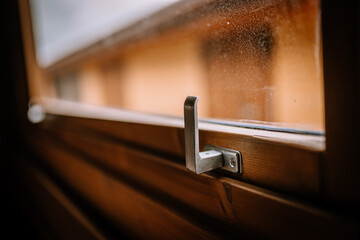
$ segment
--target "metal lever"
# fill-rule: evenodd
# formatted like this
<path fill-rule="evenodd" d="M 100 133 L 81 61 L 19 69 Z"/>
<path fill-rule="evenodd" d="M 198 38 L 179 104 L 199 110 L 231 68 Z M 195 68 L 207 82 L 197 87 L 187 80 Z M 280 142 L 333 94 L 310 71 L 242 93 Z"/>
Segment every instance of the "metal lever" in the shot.
<path fill-rule="evenodd" d="M 184 113 L 185 135 L 185 143 L 186 163 L 186 167 L 190 170 L 198 174 L 210 171 L 214 169 L 221 168 L 228 171 L 233 172 L 240 172 L 240 174 L 242 170 L 241 163 L 241 155 L 239 151 L 208 145 L 204 147 L 206 151 L 199 152 L 199 135 L 198 124 L 197 105 L 198 97 L 194 96 L 188 96 L 184 103 Z"/>

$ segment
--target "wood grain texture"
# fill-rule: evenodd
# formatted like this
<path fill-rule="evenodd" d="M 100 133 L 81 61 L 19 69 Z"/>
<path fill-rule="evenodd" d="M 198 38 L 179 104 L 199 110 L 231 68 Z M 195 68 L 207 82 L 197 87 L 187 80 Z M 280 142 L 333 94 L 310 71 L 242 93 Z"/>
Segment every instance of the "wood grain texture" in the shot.
<path fill-rule="evenodd" d="M 167 239 L 175 236 L 180 239 L 187 239 L 191 238 L 204 239 L 213 239 L 215 236 L 200 228 L 174 213 L 157 202 L 148 198 L 128 185 L 105 173 L 94 166 L 88 164 L 80 159 L 76 156 L 70 154 L 56 145 L 52 144 L 48 140 L 45 142 L 38 142 L 34 147 L 41 151 L 41 155 L 47 159 L 47 163 L 64 178 L 66 182 L 78 191 L 94 205 L 98 207 L 103 213 L 121 227 L 128 229 L 133 235 L 143 239 Z"/>
<path fill-rule="evenodd" d="M 243 135 L 210 131 L 200 131 L 200 150 L 207 144 L 238 150 L 242 153 L 243 159 L 243 175 L 231 174 L 228 176 L 271 189 L 290 194 L 299 196 L 305 199 L 315 199 L 319 198 L 320 186 L 320 170 L 322 153 L 301 148 L 292 147 L 287 145 Z M 55 132 L 60 135 L 67 132 L 86 137 L 115 144 L 116 143 L 142 151 L 151 152 L 156 155 L 165 156 L 169 156 L 174 161 L 180 162 L 185 165 L 184 160 L 184 133 L 182 128 L 178 128 L 143 124 L 128 123 L 80 118 L 53 116 L 42 124 L 42 128 Z M 70 144 L 79 145 L 81 144 L 74 141 Z"/>
<path fill-rule="evenodd" d="M 154 126 L 179 128 L 180 129 L 184 128 L 184 123 L 183 118 L 144 113 L 116 108 L 86 104 L 82 103 L 43 97 L 41 100 L 42 107 L 48 116 L 58 116 L 75 117 L 72 121 L 79 119 L 88 119 L 80 124 L 92 125 L 90 119 L 100 121 L 101 125 L 107 125 L 111 124 L 113 126 L 104 126 L 103 132 L 110 127 L 116 128 L 116 122 L 131 123 Z M 200 119 L 199 124 L 199 131 L 207 131 L 229 133 L 236 135 L 242 135 L 252 139 L 260 139 L 266 142 L 271 142 L 315 152 L 323 152 L 325 149 L 325 137 L 319 133 L 312 135 L 307 131 L 292 130 L 293 132 L 286 132 L 291 130 L 282 128 L 278 128 L 271 130 L 263 129 L 270 125 L 249 125 L 242 127 L 236 126 L 236 122 L 221 123 L 210 119 L 210 122 Z M 115 121 L 115 124 L 110 123 Z"/>
<path fill-rule="evenodd" d="M 344 235 L 351 237 L 357 234 L 357 225 L 311 207 L 276 194 L 217 174 L 202 176 L 196 175 L 186 170 L 184 166 L 170 162 L 164 159 L 95 140 L 81 138 L 66 134 L 62 136 L 63 140 L 69 144 L 68 146 L 51 135 L 40 134 L 30 142 L 38 154 L 42 156 L 44 162 L 52 167 L 71 185 L 108 216 L 122 226 L 126 226 L 141 237 L 154 237 L 179 236 L 180 239 L 197 236 L 197 238 L 230 238 L 240 234 L 249 237 L 264 237 L 272 239 L 289 239 L 320 238 L 327 237 L 333 240 Z M 138 233 L 138 229 L 142 229 L 142 233 Z"/>
<path fill-rule="evenodd" d="M 41 234 L 40 236 L 46 239 L 106 239 L 102 233 L 97 229 L 68 197 L 43 173 L 38 169 L 33 166 L 21 157 L 17 157 L 17 165 L 18 183 L 23 185 L 20 191 L 22 196 L 29 201 L 24 207 L 29 211 L 31 217 L 37 226 L 37 231 Z"/>

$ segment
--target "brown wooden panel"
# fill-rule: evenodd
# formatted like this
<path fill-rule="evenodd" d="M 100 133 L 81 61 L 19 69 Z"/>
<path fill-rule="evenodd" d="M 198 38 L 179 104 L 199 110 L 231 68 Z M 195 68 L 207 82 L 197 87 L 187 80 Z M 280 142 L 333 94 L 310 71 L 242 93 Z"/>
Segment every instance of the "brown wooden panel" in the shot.
<path fill-rule="evenodd" d="M 213 235 L 195 225 L 154 201 L 124 183 L 118 181 L 113 177 L 107 174 L 93 166 L 72 155 L 54 144 L 50 144 L 49 138 L 44 141 L 33 141 L 35 147 L 47 161 L 56 172 L 70 185 L 78 191 L 93 204 L 97 206 L 103 213 L 122 227 L 126 228 L 136 236 L 149 239 L 167 239 L 176 236 L 183 239 L 195 238 L 198 239 L 214 239 Z"/>
<path fill-rule="evenodd" d="M 215 191 L 216 187 L 210 188 L 214 182 L 210 180 L 212 176 L 200 176 L 186 170 L 184 166 L 166 160 L 153 155 L 123 147 L 110 143 L 94 139 L 86 138 L 67 133 L 60 135 L 64 142 L 70 147 L 79 151 L 89 157 L 88 161 L 93 164 L 97 164 L 108 169 L 113 168 L 119 175 L 127 177 L 139 184 L 144 184 L 148 187 L 159 190 L 199 210 L 224 221 L 232 221 L 231 216 L 227 214 L 226 209 L 222 208 L 224 204 L 219 197 L 226 195 L 222 188 Z M 198 190 L 195 193 L 193 187 Z"/>
<path fill-rule="evenodd" d="M 26 204 L 28 208 L 32 208 L 28 211 L 32 214 L 32 217 L 38 225 L 39 234 L 47 239 L 51 239 L 55 237 L 58 239 L 106 239 L 103 235 L 70 200 L 44 173 L 25 162 L 25 160 L 17 159 L 19 161 L 17 165 L 18 175 L 21 179 L 17 181 L 22 184 L 21 191 L 25 191 L 25 195 L 29 198 L 30 202 Z"/>
<path fill-rule="evenodd" d="M 320 190 L 320 166 L 322 153 L 310 150 L 265 140 L 243 135 L 210 131 L 200 131 L 200 148 L 207 144 L 219 146 L 241 151 L 243 158 L 243 175 L 232 175 L 232 177 L 261 186 L 309 199 L 314 199 L 318 198 Z M 162 155 L 166 154 L 170 155 L 172 159 L 177 159 L 184 164 L 184 132 L 182 128 L 159 126 L 140 124 L 66 117 L 54 117 L 47 120 L 43 125 L 44 128 L 55 132 L 60 135 L 67 132 L 85 136 L 102 141 L 117 143 L 143 151 L 150 151 Z M 80 145 L 82 144 L 74 141 L 70 144 Z"/>
<path fill-rule="evenodd" d="M 151 156 L 124 148 L 103 144 L 93 141 L 76 138 L 71 143 L 80 142 L 93 157 L 78 154 L 46 135 L 42 135 L 37 141 L 33 141 L 33 146 L 54 169 L 67 181 L 114 220 L 136 232 L 140 228 L 146 236 L 160 236 L 155 231 L 162 229 L 164 236 L 171 233 L 175 236 L 183 236 L 187 235 L 193 237 L 197 234 L 202 237 L 209 233 L 201 230 L 177 215 L 183 210 L 178 209 L 179 205 L 161 204 L 155 195 L 155 201 L 151 196 L 151 191 L 155 194 L 162 193 L 178 200 L 196 211 L 204 212 L 208 216 L 201 227 L 205 228 L 208 223 L 212 232 L 223 233 L 224 229 L 232 236 L 239 234 L 244 234 L 252 236 L 282 239 L 303 239 L 307 237 L 326 237 L 334 239 L 344 235 L 351 236 L 357 232 L 356 225 L 311 207 L 290 200 L 268 191 L 231 179 L 217 175 L 199 176 L 189 172 L 182 166 L 157 157 Z M 123 183 L 113 178 L 114 172 L 119 176 L 131 181 L 137 181 L 143 185 L 141 191 L 147 188 L 150 195 L 142 195 L 134 186 Z M 105 166 L 93 164 L 94 157 L 100 157 L 104 164 L 112 165 L 112 170 Z M 185 211 L 182 215 L 192 222 L 196 222 L 191 212 Z M 213 226 L 210 222 L 220 220 L 225 223 Z M 138 224 L 146 221 L 145 226 Z"/>

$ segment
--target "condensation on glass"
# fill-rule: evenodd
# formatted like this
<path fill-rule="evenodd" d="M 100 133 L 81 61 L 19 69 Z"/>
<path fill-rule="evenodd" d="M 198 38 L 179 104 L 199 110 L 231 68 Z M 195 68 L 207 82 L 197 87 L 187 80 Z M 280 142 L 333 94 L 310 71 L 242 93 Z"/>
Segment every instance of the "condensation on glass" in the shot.
<path fill-rule="evenodd" d="M 118 107 L 143 112 L 179 116 L 183 116 L 183 102 L 187 95 L 199 95 L 199 117 L 204 118 L 218 119 L 244 123 L 272 125 L 289 128 L 319 131 L 324 131 L 324 105 L 322 64 L 320 2 L 316 0 L 233 1 L 189 1 L 173 3 L 176 1 L 152 1 L 160 3 L 150 11 L 139 10 L 145 1 L 135 1 L 138 11 L 136 16 L 134 4 L 127 9 L 128 1 L 90 1 L 94 6 L 122 2 L 123 8 L 116 13 L 108 7 L 99 8 L 104 13 L 91 16 L 91 7 L 78 4 L 71 9 L 73 16 L 89 16 L 88 22 L 92 27 L 88 34 L 93 34 L 91 44 L 79 32 L 76 36 L 77 26 L 69 16 L 66 21 L 68 25 L 60 24 L 66 31 L 53 25 L 50 33 L 42 22 L 61 22 L 68 15 L 54 14 L 44 14 L 50 5 L 44 0 L 32 0 L 35 31 L 38 49 L 51 50 L 51 41 L 46 43 L 46 38 L 50 39 L 50 34 L 75 34 L 72 38 L 74 42 L 83 42 L 82 45 L 70 50 L 64 46 L 63 52 L 58 47 L 44 65 L 59 97 L 65 96 L 74 100 L 86 103 Z M 103 29 L 108 23 L 103 18 L 109 10 L 118 23 L 106 27 L 108 33 L 95 35 L 100 25 L 92 23 L 104 21 Z M 86 56 L 67 64 L 58 66 L 58 62 L 72 51 Z M 63 4 L 69 1 L 52 0 L 58 4 Z M 45 53 L 38 50 L 38 56 Z M 133 18 L 126 20 L 126 15 Z M 152 12 L 161 9 L 157 14 Z M 116 18 L 117 14 L 124 16 Z M 49 46 L 43 48 L 41 44 Z"/>

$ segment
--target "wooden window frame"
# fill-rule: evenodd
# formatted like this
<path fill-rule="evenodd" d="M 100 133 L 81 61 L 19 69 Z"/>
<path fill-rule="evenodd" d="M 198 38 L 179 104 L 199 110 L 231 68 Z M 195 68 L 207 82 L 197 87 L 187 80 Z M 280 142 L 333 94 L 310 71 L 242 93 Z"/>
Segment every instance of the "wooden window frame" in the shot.
<path fill-rule="evenodd" d="M 245 170 L 241 176 L 236 175 L 232 176 L 264 187 L 313 199 L 319 198 L 320 188 L 320 178 L 319 174 L 322 155 L 325 149 L 325 138 L 321 136 L 315 136 L 250 129 L 207 123 L 200 123 L 200 144 L 201 150 L 205 144 L 210 144 L 239 150 L 243 153 Z M 135 128 L 145 129 L 141 132 L 142 139 L 136 139 L 129 135 L 125 137 L 120 130 L 113 136 L 157 151 L 161 151 L 184 158 L 184 149 L 183 123 L 181 119 L 163 117 L 147 114 L 138 114 L 127 111 L 87 106 L 80 104 L 71 103 L 59 100 L 42 98 L 45 112 L 56 116 L 68 116 L 116 121 L 113 129 L 122 129 L 120 122 L 125 124 L 126 122 L 135 124 Z M 138 24 L 125 29 L 110 39 L 116 47 L 131 45 L 134 33 L 139 32 L 150 32 L 155 28 L 162 28 L 163 23 L 167 23 L 165 30 L 176 26 L 180 20 L 174 20 L 172 14 L 168 15 L 172 8 L 150 17 L 146 26 Z M 109 44 L 100 42 L 74 53 L 73 54 L 43 70 L 39 69 L 34 58 L 35 52 L 33 48 L 34 44 L 32 39 L 27 39 L 26 43 L 32 48 L 28 55 L 32 56 L 29 65 L 31 69 L 38 69 L 46 74 L 54 74 L 65 69 L 87 57 L 97 56 L 104 51 L 108 52 Z M 183 19 L 189 18 L 188 9 L 200 13 L 206 11 L 209 5 L 217 5 L 216 1 L 210 3 L 201 0 L 192 2 L 192 6 L 181 3 L 176 5 L 177 11 L 183 14 L 178 18 Z M 162 142 L 153 143 L 151 131 L 144 127 L 143 124 L 159 126 L 166 136 L 176 140 L 173 145 Z M 105 129 L 101 129 L 92 121 L 92 128 L 105 133 L 110 133 Z M 29 13 L 23 15 L 23 23 L 29 22 L 31 18 Z M 34 84 L 39 77 L 30 72 L 32 83 Z M 27 29 L 23 36 L 31 36 L 31 29 Z M 116 40 L 119 34 L 121 40 Z M 141 38 L 136 41 L 141 43 Z M 86 121 L 83 125 L 90 124 Z M 232 138 L 232 142 L 226 140 Z"/>
<path fill-rule="evenodd" d="M 244 158 L 244 174 L 239 176 L 219 171 L 200 177 L 187 173 L 188 177 L 202 182 L 217 181 L 224 185 L 232 186 L 233 194 L 249 194 L 255 197 L 261 196 L 261 201 L 255 203 L 257 207 L 269 212 L 273 203 L 288 207 L 288 212 L 278 213 L 274 223 L 268 226 L 284 223 L 284 219 L 299 214 L 302 221 L 307 221 L 321 233 L 327 229 L 336 236 L 344 232 L 355 233 L 357 224 L 341 221 L 337 214 L 357 220 L 360 209 L 360 194 L 353 189 L 359 189 L 359 161 L 357 161 L 357 141 L 360 129 L 358 125 L 360 107 L 359 89 L 359 52 L 352 49 L 358 42 L 357 20 L 358 8 L 350 5 L 336 13 L 337 5 L 328 1 L 322 1 L 322 24 L 325 97 L 326 142 L 323 136 L 306 136 L 290 133 L 278 133 L 259 130 L 235 128 L 204 123 L 200 124 L 200 148 L 209 143 L 242 151 Z M 145 155 L 143 163 L 149 158 L 153 168 L 158 163 L 172 166 L 184 172 L 184 135 L 181 119 L 165 119 L 160 117 L 105 108 L 88 107 L 78 104 L 47 99 L 44 106 L 48 116 L 43 123 L 28 128 L 28 144 L 39 153 L 43 150 L 42 143 L 47 142 L 50 150 L 42 155 L 51 154 L 60 158 L 62 153 L 54 148 L 54 144 L 61 143 L 64 149 L 86 154 L 95 159 L 104 159 L 100 164 L 103 168 L 114 168 L 124 172 L 131 169 L 112 160 L 109 152 L 117 151 L 126 155 L 136 154 Z M 34 61 L 35 54 L 29 22 L 27 1 L 19 1 L 22 22 L 26 61 L 29 81 L 33 83 L 39 80 L 39 70 L 30 70 L 39 68 Z M 83 55 L 76 53 L 72 59 L 63 61 L 47 70 L 56 71 L 78 59 Z M 271 229 L 259 224 L 258 228 L 262 233 L 271 235 Z M 205 206 L 205 210 L 199 206 L 198 211 L 209 211 L 210 206 Z M 52 162 L 53 167 L 62 168 L 58 163 Z M 104 153 L 91 149 L 104 149 Z M 157 141 L 153 140 L 154 135 L 159 136 Z M 134 172 L 134 176 L 146 173 Z M 276 206 L 274 211 L 284 209 Z M 313 223 L 325 221 L 324 225 Z M 76 105 L 76 112 L 70 112 Z M 218 217 L 216 211 L 210 213 Z M 311 220 L 315 215 L 319 218 Z M 133 164 L 127 159 L 129 165 Z"/>

